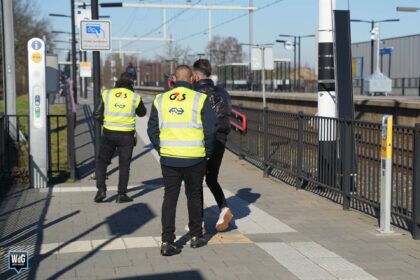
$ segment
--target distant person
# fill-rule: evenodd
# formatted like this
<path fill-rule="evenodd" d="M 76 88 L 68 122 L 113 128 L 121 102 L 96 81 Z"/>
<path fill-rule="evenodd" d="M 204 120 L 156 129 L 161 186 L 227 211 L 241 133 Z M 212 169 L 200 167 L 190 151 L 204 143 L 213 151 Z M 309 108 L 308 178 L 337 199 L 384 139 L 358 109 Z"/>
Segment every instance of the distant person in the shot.
<path fill-rule="evenodd" d="M 106 197 L 106 172 L 116 148 L 118 150 L 119 158 L 119 175 L 117 203 L 131 202 L 133 200 L 127 194 L 127 188 L 129 177 L 129 172 L 133 149 L 136 143 L 136 135 L 135 131 L 136 125 L 136 115 L 142 117 L 146 115 L 146 109 L 140 95 L 134 92 L 132 79 L 130 79 L 128 73 L 122 73 L 121 78 L 116 81 L 115 86 L 112 90 L 106 90 L 102 92 L 102 97 L 99 103 L 95 105 L 95 110 L 93 116 L 103 127 L 103 134 L 101 139 L 101 143 L 96 161 L 96 185 L 98 190 L 94 200 L 96 202 L 102 202 Z"/>
<path fill-rule="evenodd" d="M 181 65 L 176 68 L 174 78 L 174 89 L 156 96 L 152 108 L 147 132 L 151 142 L 159 154 L 164 184 L 164 195 L 162 209 L 162 237 L 161 254 L 166 257 L 178 254 L 182 251 L 175 245 L 175 228 L 176 208 L 182 182 L 185 182 L 189 220 L 189 232 L 191 236 L 191 248 L 198 248 L 206 245 L 207 243 L 203 236 L 202 228 L 203 210 L 202 184 L 206 171 L 206 157 L 210 157 L 213 149 L 215 126 L 215 115 L 208 100 L 207 95 L 192 90 L 192 71 L 187 65 Z"/>
<path fill-rule="evenodd" d="M 128 67 L 127 65 L 126 71 L 125 73 L 129 74 L 132 78 L 133 81 L 137 80 L 137 71 L 135 67 L 133 66 L 132 62 L 129 62 Z"/>
<path fill-rule="evenodd" d="M 216 231 L 223 231 L 227 229 L 232 218 L 233 218 L 233 214 L 229 208 L 223 191 L 218 181 L 218 176 L 224 153 L 228 135 L 230 131 L 230 117 L 232 108 L 230 96 L 225 89 L 215 86 L 213 80 L 210 79 L 211 73 L 211 65 L 207 59 L 199 59 L 193 64 L 194 90 L 201 92 L 207 95 L 212 108 L 216 115 L 216 139 L 212 155 L 210 157 L 207 161 L 206 182 L 216 201 L 220 211 L 219 218 L 216 224 Z"/>

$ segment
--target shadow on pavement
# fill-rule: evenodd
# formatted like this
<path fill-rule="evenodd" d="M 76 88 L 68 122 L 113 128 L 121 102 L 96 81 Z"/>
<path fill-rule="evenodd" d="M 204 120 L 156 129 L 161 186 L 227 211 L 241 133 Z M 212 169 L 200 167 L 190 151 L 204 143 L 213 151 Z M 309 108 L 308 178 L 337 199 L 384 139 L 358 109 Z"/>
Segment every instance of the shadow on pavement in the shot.
<path fill-rule="evenodd" d="M 225 231 L 228 232 L 237 228 L 235 221 L 247 217 L 251 212 L 249 206 L 254 203 L 259 199 L 261 195 L 260 193 L 252 192 L 252 188 L 243 188 L 238 190 L 234 196 L 227 198 L 227 203 L 231 210 L 234 216 L 233 220 L 230 223 L 230 227 Z M 215 225 L 218 219 L 218 216 L 220 212 L 216 204 L 212 206 L 205 209 L 204 210 L 205 223 L 212 226 L 208 228 L 208 233 L 211 237 L 216 234 Z"/>
<path fill-rule="evenodd" d="M 147 205 L 142 203 L 137 203 L 129 206 L 106 218 L 103 222 L 99 223 L 75 237 L 61 244 L 56 248 L 42 255 L 32 261 L 33 268 L 38 267 L 40 263 L 45 259 L 71 243 L 85 236 L 105 224 L 106 224 L 112 237 L 104 242 L 82 257 L 71 264 L 52 275 L 47 279 L 55 279 L 60 278 L 63 274 L 89 259 L 106 246 L 116 239 L 122 237 L 122 236 L 131 234 L 155 217 L 155 215 Z M 37 270 L 34 269 L 31 271 L 34 277 Z"/>

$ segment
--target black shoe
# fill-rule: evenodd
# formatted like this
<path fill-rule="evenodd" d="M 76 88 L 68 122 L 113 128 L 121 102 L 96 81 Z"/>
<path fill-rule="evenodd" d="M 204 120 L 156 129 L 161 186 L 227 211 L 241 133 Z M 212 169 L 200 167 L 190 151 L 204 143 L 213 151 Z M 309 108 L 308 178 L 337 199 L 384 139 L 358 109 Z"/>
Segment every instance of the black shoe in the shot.
<path fill-rule="evenodd" d="M 161 246 L 161 251 L 160 251 L 162 256 L 172 256 L 181 253 L 181 249 L 177 248 L 175 244 L 176 243 L 170 242 L 163 242 Z"/>
<path fill-rule="evenodd" d="M 94 202 L 98 203 L 103 201 L 106 197 L 106 191 L 104 190 L 98 190 L 96 195 L 94 199 Z"/>
<path fill-rule="evenodd" d="M 207 242 L 204 237 L 199 237 L 193 236 L 191 239 L 191 248 L 199 248 L 204 246 L 207 245 Z"/>
<path fill-rule="evenodd" d="M 116 203 L 122 203 L 131 202 L 134 200 L 125 194 L 119 194 L 116 199 Z"/>

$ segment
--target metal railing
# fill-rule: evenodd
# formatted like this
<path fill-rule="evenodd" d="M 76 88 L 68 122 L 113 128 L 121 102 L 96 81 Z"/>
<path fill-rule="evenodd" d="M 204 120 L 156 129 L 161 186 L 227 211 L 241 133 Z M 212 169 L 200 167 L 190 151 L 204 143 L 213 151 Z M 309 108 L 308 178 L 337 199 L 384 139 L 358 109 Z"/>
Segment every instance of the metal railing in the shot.
<path fill-rule="evenodd" d="M 0 156 L 1 154 L 0 172 L 5 176 L 12 178 L 15 182 L 22 183 L 29 183 L 30 148 L 29 143 L 30 138 L 29 123 L 29 115 L 5 115 L 0 117 Z M 68 157 L 68 147 L 62 144 L 67 140 L 68 130 L 68 117 L 65 115 L 48 115 L 47 120 L 48 132 L 46 138 L 48 142 L 48 152 L 49 174 L 50 178 L 61 177 L 66 177 L 70 169 Z"/>
<path fill-rule="evenodd" d="M 228 148 L 236 154 L 263 169 L 268 169 L 271 175 L 299 188 L 305 188 L 342 204 L 345 209 L 352 207 L 378 217 L 380 189 L 381 161 L 380 152 L 381 124 L 372 122 L 336 119 L 305 115 L 301 113 L 290 113 L 267 110 L 267 130 L 263 125 L 263 110 L 250 108 L 234 107 L 247 117 L 247 133 L 241 133 L 233 130 L 229 135 Z M 413 162 L 414 128 L 395 125 L 393 131 L 392 206 L 393 222 L 399 226 L 408 228 L 413 218 Z"/>

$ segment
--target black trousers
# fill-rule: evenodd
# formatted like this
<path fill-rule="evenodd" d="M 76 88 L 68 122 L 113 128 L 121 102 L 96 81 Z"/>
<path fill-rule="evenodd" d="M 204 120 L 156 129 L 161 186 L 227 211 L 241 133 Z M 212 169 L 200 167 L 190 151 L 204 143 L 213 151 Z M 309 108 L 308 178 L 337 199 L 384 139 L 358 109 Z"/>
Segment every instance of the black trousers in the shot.
<path fill-rule="evenodd" d="M 182 181 L 185 183 L 185 192 L 187 199 L 187 203 L 189 219 L 190 236 L 202 237 L 202 214 L 203 210 L 202 185 L 206 170 L 206 160 L 203 159 L 203 161 L 196 165 L 188 167 L 173 167 L 161 165 L 165 188 L 164 193 L 164 198 L 162 206 L 162 242 L 174 242 L 175 238 L 175 223 L 177 203 L 181 187 Z"/>
<path fill-rule="evenodd" d="M 207 163 L 206 179 L 206 183 L 211 191 L 216 201 L 219 208 L 220 209 L 227 207 L 227 203 L 222 189 L 218 181 L 218 177 L 220 168 L 225 150 L 225 144 L 221 142 L 216 140 L 214 148 L 213 153 Z"/>
<path fill-rule="evenodd" d="M 119 164 L 119 171 L 118 194 L 124 194 L 127 192 L 127 188 L 129 177 L 129 173 L 133 149 L 135 143 L 134 132 L 123 132 L 104 129 L 98 156 L 96 162 L 96 185 L 99 190 L 106 190 L 106 175 L 107 167 L 110 163 L 116 149 L 118 150 Z"/>

